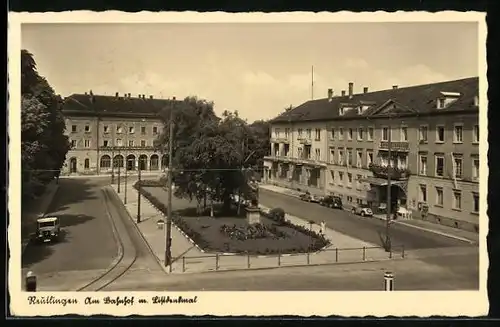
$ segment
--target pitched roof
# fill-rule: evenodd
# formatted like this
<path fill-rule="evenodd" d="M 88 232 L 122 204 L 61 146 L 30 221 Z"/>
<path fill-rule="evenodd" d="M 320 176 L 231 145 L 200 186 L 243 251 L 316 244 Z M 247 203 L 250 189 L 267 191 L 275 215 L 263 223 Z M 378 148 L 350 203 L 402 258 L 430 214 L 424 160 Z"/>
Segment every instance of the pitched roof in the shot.
<path fill-rule="evenodd" d="M 458 80 L 422 85 L 357 94 L 353 94 L 351 99 L 349 95 L 332 97 L 331 101 L 326 98 L 308 101 L 291 110 L 285 112 L 270 121 L 271 123 L 305 121 L 309 121 L 363 118 L 370 116 L 375 117 L 383 113 L 386 106 L 389 105 L 400 113 L 417 114 L 422 114 L 436 112 L 445 112 L 474 109 L 474 97 L 478 95 L 479 87 L 479 77 L 472 77 Z M 437 99 L 446 96 L 442 92 L 455 92 L 461 94 L 458 98 L 443 109 L 436 109 Z M 340 115 L 339 108 L 348 106 L 353 108 Z M 361 113 L 356 109 L 361 105 L 365 105 L 369 107 Z"/>
<path fill-rule="evenodd" d="M 156 116 L 166 107 L 172 102 L 172 100 L 143 98 L 135 97 L 121 97 L 102 95 L 73 94 L 64 99 L 63 108 L 63 114 L 77 114 L 100 115 L 122 115 L 126 116 L 133 115 L 139 115 Z"/>

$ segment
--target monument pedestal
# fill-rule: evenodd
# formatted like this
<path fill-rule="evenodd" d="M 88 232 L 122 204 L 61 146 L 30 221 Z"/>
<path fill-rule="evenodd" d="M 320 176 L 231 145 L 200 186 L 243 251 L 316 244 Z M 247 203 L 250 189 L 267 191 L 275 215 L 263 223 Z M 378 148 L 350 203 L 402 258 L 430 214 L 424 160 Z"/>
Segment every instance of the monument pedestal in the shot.
<path fill-rule="evenodd" d="M 246 213 L 247 221 L 249 225 L 257 224 L 261 222 L 261 218 L 260 209 L 256 207 L 250 207 L 246 208 Z"/>

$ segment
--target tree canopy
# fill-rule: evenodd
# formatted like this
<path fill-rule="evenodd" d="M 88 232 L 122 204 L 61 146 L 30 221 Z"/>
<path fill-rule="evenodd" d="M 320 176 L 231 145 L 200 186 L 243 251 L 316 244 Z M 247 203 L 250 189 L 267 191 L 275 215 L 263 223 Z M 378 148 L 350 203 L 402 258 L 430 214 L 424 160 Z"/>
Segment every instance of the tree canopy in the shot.
<path fill-rule="evenodd" d="M 230 202 L 230 196 L 236 192 L 240 192 L 247 195 L 253 191 L 248 182 L 251 172 L 261 170 L 263 156 L 267 154 L 269 147 L 269 124 L 263 121 L 258 121 L 250 125 L 239 116 L 237 111 L 233 112 L 227 111 L 223 112 L 222 117 L 215 116 L 213 103 L 193 97 L 188 97 L 181 102 L 173 103 L 168 107 L 164 109 L 161 115 L 165 123 L 165 127 L 156 144 L 164 153 L 168 153 L 170 113 L 173 109 L 174 132 L 173 147 L 174 182 L 177 187 L 177 195 L 197 200 L 199 205 L 209 193 L 212 200 L 224 202 L 227 207 Z"/>
<path fill-rule="evenodd" d="M 68 137 L 64 135 L 65 127 L 64 117 L 61 112 L 62 100 L 54 91 L 45 78 L 38 74 L 35 61 L 32 54 L 26 50 L 21 50 L 21 146 L 22 168 L 22 185 L 23 197 L 31 197 L 43 191 L 44 187 L 60 170 L 65 160 L 69 147 Z"/>

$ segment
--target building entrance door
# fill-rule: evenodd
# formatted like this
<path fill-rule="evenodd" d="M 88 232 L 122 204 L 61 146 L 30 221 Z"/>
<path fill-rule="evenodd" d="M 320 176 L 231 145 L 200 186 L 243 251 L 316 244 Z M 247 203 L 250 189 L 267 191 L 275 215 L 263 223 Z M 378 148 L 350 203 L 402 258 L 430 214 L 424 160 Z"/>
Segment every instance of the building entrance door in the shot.
<path fill-rule="evenodd" d="M 71 158 L 70 161 L 70 173 L 76 173 L 77 171 L 77 159 L 75 158 Z"/>

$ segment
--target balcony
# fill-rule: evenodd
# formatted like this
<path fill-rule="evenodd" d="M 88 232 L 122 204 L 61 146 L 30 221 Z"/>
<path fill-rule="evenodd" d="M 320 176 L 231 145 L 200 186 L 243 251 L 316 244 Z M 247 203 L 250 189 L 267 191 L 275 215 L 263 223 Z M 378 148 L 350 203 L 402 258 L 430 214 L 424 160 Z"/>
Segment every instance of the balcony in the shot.
<path fill-rule="evenodd" d="M 290 141 L 288 137 L 272 137 L 271 140 L 272 143 L 283 143 L 287 144 L 291 142 Z"/>
<path fill-rule="evenodd" d="M 310 145 L 312 144 L 312 140 L 309 138 L 304 138 L 306 137 L 302 138 L 301 138 L 298 140 L 300 144 L 306 145 Z"/>
<path fill-rule="evenodd" d="M 321 167 L 325 167 L 328 165 L 325 162 L 311 158 L 312 157 L 302 156 L 296 158 L 285 156 L 274 155 L 274 156 L 270 155 L 272 156 L 265 156 L 264 159 L 267 160 L 278 162 L 289 163 L 299 164 L 303 164 Z"/>
<path fill-rule="evenodd" d="M 370 164 L 368 169 L 372 172 L 375 177 L 387 179 L 389 173 L 392 180 L 404 180 L 408 179 L 410 175 L 410 172 L 407 168 L 403 169 L 401 168 L 384 166 L 376 164 Z"/>
<path fill-rule="evenodd" d="M 409 143 L 405 141 L 403 142 L 391 142 L 391 151 L 395 151 L 408 152 L 409 150 Z M 379 147 L 380 150 L 388 150 L 389 144 L 389 142 L 387 141 L 381 141 Z"/>

